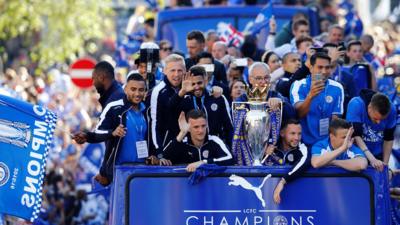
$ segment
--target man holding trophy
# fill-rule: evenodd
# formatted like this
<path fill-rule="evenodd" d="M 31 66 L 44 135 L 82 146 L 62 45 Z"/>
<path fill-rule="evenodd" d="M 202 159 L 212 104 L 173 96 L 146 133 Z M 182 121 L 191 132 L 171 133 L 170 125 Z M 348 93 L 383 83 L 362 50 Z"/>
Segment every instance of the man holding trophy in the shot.
<path fill-rule="evenodd" d="M 288 103 L 287 99 L 282 96 L 278 93 L 269 89 L 270 85 L 270 71 L 267 64 L 259 62 L 255 62 L 249 69 L 249 77 L 250 87 L 246 93 L 238 98 L 232 105 L 233 113 L 234 135 L 232 146 L 232 152 L 238 165 L 261 165 L 261 158 L 264 153 L 264 149 L 268 142 L 276 143 L 278 138 L 282 119 L 284 121 L 294 117 L 295 113 L 293 107 Z"/>

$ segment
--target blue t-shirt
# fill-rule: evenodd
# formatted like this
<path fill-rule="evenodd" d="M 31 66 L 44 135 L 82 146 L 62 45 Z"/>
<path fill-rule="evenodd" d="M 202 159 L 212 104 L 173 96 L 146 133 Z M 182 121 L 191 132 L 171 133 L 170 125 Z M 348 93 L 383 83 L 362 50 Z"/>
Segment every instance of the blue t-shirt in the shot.
<path fill-rule="evenodd" d="M 122 146 L 118 153 L 116 160 L 116 165 L 120 165 L 126 163 L 137 162 L 141 163 L 145 161 L 145 159 L 139 159 L 137 156 L 136 142 L 145 140 L 147 129 L 147 125 L 143 113 L 145 106 L 141 102 L 139 111 L 135 111 L 134 109 L 130 109 L 126 114 L 126 134 L 122 141 Z"/>
<path fill-rule="evenodd" d="M 334 150 L 330 143 L 329 137 L 319 141 L 312 146 L 312 155 L 319 156 L 323 155 L 327 152 L 331 152 Z M 365 156 L 361 149 L 357 147 L 353 144 L 348 150 L 339 155 L 336 159 L 337 160 L 343 160 L 352 159 L 356 157 L 365 157 Z"/>
<path fill-rule="evenodd" d="M 396 124 L 396 110 L 393 104 L 391 104 L 391 110 L 387 118 L 383 120 L 378 124 L 374 124 L 369 118 L 366 106 L 364 102 L 361 97 L 354 97 L 349 103 L 348 107 L 348 111 L 346 116 L 346 120 L 350 122 L 362 123 L 363 127 L 363 131 L 362 138 L 370 151 L 371 151 L 373 155 L 377 155 L 383 152 L 383 142 L 384 130 L 393 128 Z"/>
<path fill-rule="evenodd" d="M 328 79 L 326 85 L 325 89 L 319 94 L 313 98 L 311 102 L 310 109 L 307 115 L 300 120 L 302 127 L 302 139 L 305 144 L 309 145 L 313 144 L 317 141 L 327 137 L 328 133 L 320 135 L 320 120 L 327 119 L 331 120 L 332 115 L 343 115 L 343 109 L 344 93 L 342 85 L 334 80 Z M 296 104 L 304 101 L 309 93 L 311 88 L 311 76 L 298 81 L 296 81 L 292 84 L 290 94 L 290 101 L 295 108 Z"/>

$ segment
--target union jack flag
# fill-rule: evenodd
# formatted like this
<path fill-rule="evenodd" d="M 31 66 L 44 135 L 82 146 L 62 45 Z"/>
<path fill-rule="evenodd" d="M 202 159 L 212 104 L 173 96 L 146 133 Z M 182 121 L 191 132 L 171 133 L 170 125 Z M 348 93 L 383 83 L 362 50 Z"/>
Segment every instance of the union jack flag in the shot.
<path fill-rule="evenodd" d="M 241 45 L 244 41 L 244 37 L 242 33 L 235 28 L 230 24 L 225 23 L 223 22 L 219 22 L 217 26 L 217 32 L 220 38 L 220 40 L 224 42 L 227 46 L 231 46 L 240 47 Z"/>

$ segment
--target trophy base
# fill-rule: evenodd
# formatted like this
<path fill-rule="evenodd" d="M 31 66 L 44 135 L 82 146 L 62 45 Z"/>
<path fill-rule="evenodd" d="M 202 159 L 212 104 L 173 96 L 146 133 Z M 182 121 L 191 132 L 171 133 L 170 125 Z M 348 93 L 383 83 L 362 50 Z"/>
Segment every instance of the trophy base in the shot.
<path fill-rule="evenodd" d="M 262 166 L 261 162 L 259 161 L 261 160 L 256 159 L 255 161 L 254 159 L 253 166 Z"/>

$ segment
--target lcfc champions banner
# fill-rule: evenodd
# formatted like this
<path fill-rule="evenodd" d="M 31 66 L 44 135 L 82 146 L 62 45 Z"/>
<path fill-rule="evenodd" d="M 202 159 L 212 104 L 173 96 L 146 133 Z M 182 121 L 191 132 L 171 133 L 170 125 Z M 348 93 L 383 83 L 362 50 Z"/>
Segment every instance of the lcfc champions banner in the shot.
<path fill-rule="evenodd" d="M 386 170 L 384 174 L 371 168 L 361 173 L 352 173 L 336 168 L 311 169 L 302 177 L 286 185 L 281 194 L 282 202 L 278 204 L 273 203 L 273 192 L 282 175 L 286 174 L 289 168 L 278 167 L 229 167 L 220 175 L 208 177 L 198 184 L 194 185 L 189 184 L 188 179 L 189 174 L 173 168 L 129 166 L 116 166 L 116 178 L 113 188 L 112 204 L 110 217 L 112 225 L 158 225 L 162 224 L 181 225 L 359 225 L 385 225 L 390 224 L 390 208 Z"/>
<path fill-rule="evenodd" d="M 45 168 L 49 147 L 52 141 L 53 134 L 56 123 L 56 116 L 50 111 L 40 106 L 31 104 L 5 96 L 0 95 L 0 213 L 7 214 L 22 218 L 33 222 L 38 216 L 40 211 L 42 198 L 42 186 L 45 173 Z"/>

